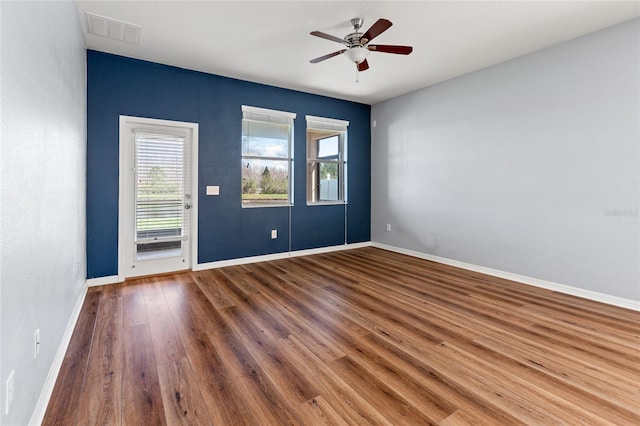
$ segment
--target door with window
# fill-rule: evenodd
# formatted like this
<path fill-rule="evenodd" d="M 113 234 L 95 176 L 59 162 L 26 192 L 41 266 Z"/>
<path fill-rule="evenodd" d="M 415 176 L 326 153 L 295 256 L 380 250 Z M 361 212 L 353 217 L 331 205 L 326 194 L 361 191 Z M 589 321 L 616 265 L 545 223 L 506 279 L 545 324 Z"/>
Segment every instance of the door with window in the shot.
<path fill-rule="evenodd" d="M 120 214 L 121 228 L 120 255 L 122 275 L 130 277 L 178 271 L 192 268 L 192 231 L 196 216 L 194 215 L 196 198 L 192 190 L 192 173 L 193 167 L 192 154 L 197 136 L 197 124 L 129 117 L 121 117 L 121 164 L 123 163 L 121 179 L 121 192 L 124 196 Z"/>

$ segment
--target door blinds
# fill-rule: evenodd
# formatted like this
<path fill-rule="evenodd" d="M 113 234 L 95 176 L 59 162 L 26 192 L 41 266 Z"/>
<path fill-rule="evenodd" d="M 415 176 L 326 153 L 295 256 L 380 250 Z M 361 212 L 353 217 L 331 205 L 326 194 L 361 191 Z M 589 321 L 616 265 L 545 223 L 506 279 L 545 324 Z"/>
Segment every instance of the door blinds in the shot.
<path fill-rule="evenodd" d="M 134 132 L 135 146 L 135 235 L 137 244 L 155 242 L 185 240 L 188 233 L 188 215 L 186 211 L 188 199 L 188 176 L 189 176 L 185 138 L 177 136 L 138 132 Z"/>

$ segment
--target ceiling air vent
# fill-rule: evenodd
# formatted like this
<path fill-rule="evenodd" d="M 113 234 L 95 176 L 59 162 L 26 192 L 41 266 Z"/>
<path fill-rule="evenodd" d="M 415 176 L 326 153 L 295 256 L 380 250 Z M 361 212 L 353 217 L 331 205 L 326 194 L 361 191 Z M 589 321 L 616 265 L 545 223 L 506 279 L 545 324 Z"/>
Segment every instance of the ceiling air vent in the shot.
<path fill-rule="evenodd" d="M 139 44 L 142 27 L 113 19 L 93 14 L 86 12 L 89 33 L 99 36 L 134 44 Z"/>

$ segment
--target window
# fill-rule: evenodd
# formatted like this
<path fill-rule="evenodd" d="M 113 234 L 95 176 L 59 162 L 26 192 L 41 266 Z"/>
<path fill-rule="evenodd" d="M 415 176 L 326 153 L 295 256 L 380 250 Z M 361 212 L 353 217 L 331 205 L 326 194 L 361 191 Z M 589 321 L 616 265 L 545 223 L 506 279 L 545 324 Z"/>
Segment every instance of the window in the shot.
<path fill-rule="evenodd" d="M 307 203 L 329 204 L 346 202 L 346 141 L 348 121 L 338 120 L 319 117 L 306 116 L 307 126 Z"/>
<path fill-rule="evenodd" d="M 242 128 L 242 207 L 279 206 L 292 204 L 292 183 L 291 178 L 293 170 L 293 120 L 297 114 L 246 106 L 242 106 L 243 115 Z"/>

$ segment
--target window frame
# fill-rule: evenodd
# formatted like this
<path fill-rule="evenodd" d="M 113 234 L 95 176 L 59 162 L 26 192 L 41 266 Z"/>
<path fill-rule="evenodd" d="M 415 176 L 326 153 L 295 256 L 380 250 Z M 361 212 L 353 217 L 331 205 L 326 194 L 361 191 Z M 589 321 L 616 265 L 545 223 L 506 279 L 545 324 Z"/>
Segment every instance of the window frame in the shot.
<path fill-rule="evenodd" d="M 244 199 L 243 178 L 243 169 L 241 169 L 241 204 L 242 208 L 286 207 L 293 205 L 294 201 L 294 126 L 294 121 L 296 117 L 296 113 L 287 112 L 243 105 L 242 110 L 243 115 L 242 120 L 241 143 L 241 167 L 243 167 L 247 160 L 276 161 L 287 162 L 288 169 L 287 184 L 287 198 L 284 202 L 273 201 L 261 203 L 251 203 L 251 201 Z M 287 157 L 277 157 L 261 155 L 245 155 L 242 144 L 245 137 L 245 122 L 250 121 L 268 124 L 283 124 L 289 126 L 288 138 Z"/>
<path fill-rule="evenodd" d="M 348 121 L 307 115 L 306 120 L 307 125 L 306 132 L 306 148 L 307 152 L 306 159 L 306 186 L 307 190 L 306 199 L 307 206 L 327 205 L 340 205 L 348 203 L 347 192 L 347 159 Z M 338 200 L 320 200 L 320 187 L 321 183 L 320 174 L 320 168 L 323 163 L 326 164 L 336 164 L 338 171 Z M 319 156 L 320 146 L 320 141 L 338 136 L 338 158 L 323 158 Z M 318 137 L 310 139 L 310 134 L 315 133 Z M 327 134 L 322 135 L 323 132 Z"/>

